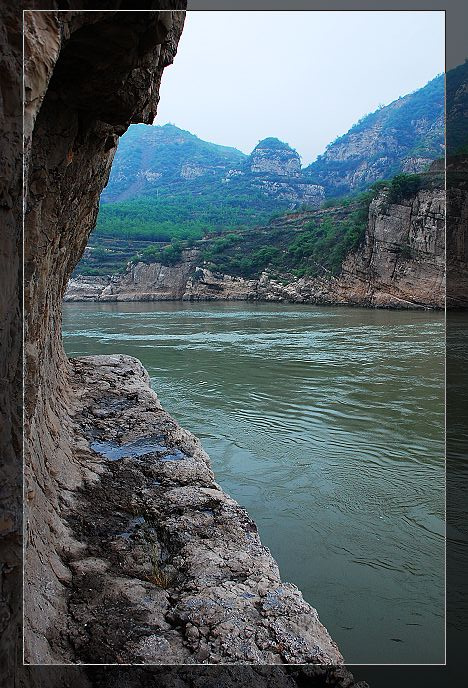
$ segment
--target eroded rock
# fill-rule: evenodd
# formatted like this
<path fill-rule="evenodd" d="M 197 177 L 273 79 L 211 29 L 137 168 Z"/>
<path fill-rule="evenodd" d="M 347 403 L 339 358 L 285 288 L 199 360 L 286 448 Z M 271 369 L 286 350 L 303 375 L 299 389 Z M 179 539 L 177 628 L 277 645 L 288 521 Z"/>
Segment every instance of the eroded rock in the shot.
<path fill-rule="evenodd" d="M 149 387 L 147 374 L 139 361 L 126 355 L 72 358 L 71 390 L 75 399 L 72 419 L 74 436 L 80 440 L 78 446 L 71 445 L 75 460 L 90 478 L 75 490 L 74 498 L 61 512 L 78 546 L 63 554 L 67 571 L 73 571 L 66 598 L 68 614 L 67 638 L 73 649 L 74 661 L 89 663 L 135 663 L 188 664 L 256 663 L 260 664 L 341 663 L 343 658 L 316 614 L 295 586 L 281 581 L 279 570 L 268 549 L 261 544 L 257 529 L 247 512 L 225 493 L 216 482 L 208 458 L 196 437 L 179 426 L 162 408 L 155 393 Z M 83 446 L 82 437 L 88 438 L 88 446 Z"/>
<path fill-rule="evenodd" d="M 76 459 L 85 470 L 98 476 L 76 489 L 74 501 L 61 513 L 80 546 L 66 557 L 66 566 L 74 572 L 68 595 L 68 634 L 76 661 L 88 663 L 220 663 L 296 664 L 305 663 L 338 664 L 343 661 L 340 652 L 320 622 L 316 611 L 307 603 L 294 585 L 282 582 L 278 568 L 268 549 L 261 544 L 257 529 L 247 512 L 216 484 L 208 457 L 195 437 L 179 426 L 163 409 L 148 383 L 147 373 L 136 359 L 122 355 L 72 358 L 71 390 L 76 391 L 73 418 L 74 435 L 88 438 L 88 448 L 76 448 Z M 109 412 L 96 415 L 96 409 Z"/>
<path fill-rule="evenodd" d="M 25 487 L 30 496 L 25 511 L 26 552 L 25 571 L 25 658 L 30 663 L 71 661 L 73 653 L 66 631 L 68 612 L 66 599 L 69 583 L 65 560 L 71 553 L 80 551 L 80 544 L 71 535 L 63 520 L 62 511 L 73 499 L 74 492 L 84 481 L 93 482 L 98 477 L 93 467 L 84 467 L 72 446 L 73 427 L 70 418 L 73 395 L 68 384 L 69 366 L 63 351 L 61 339 L 61 303 L 70 274 L 81 256 L 97 215 L 99 196 L 106 183 L 119 136 L 135 121 L 152 122 L 156 112 L 162 71 L 173 59 L 184 21 L 183 2 L 174 2 L 169 11 L 129 12 L 107 11 L 25 12 L 25 133 L 25 181 L 26 187 L 24 292 L 25 312 Z M 163 10 L 168 5 L 160 1 L 158 9 Z"/>

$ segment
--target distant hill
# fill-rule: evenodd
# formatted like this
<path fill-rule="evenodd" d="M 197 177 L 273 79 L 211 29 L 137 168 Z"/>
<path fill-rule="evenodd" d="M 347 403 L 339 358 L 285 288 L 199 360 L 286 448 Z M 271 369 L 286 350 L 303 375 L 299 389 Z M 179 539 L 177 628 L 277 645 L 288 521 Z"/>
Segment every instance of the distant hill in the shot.
<path fill-rule="evenodd" d="M 324 199 L 323 187 L 310 183 L 307 173 L 302 172 L 298 153 L 287 144 L 271 137 L 260 142 L 249 156 L 236 149 L 207 142 L 171 124 L 163 126 L 133 125 L 123 137 L 116 154 L 108 186 L 104 191 L 95 235 L 145 240 L 162 241 L 174 238 L 199 238 L 212 229 L 230 229 L 242 226 L 250 227 L 268 220 L 272 213 L 303 205 L 318 207 Z"/>
<path fill-rule="evenodd" d="M 247 156 L 239 150 L 203 141 L 189 132 L 170 124 L 162 126 L 132 125 L 121 139 L 115 157 L 109 182 L 102 195 L 102 202 L 114 202 L 156 193 L 180 193 L 189 189 L 193 181 L 203 177 L 206 186 L 215 179 L 219 184 L 221 178 L 227 174 L 230 169 L 242 166 Z"/>
<path fill-rule="evenodd" d="M 432 161 L 443 156 L 444 130 L 443 122 L 444 100 L 444 79 L 440 75 L 422 88 L 364 117 L 345 134 L 329 145 L 323 155 L 306 168 L 301 168 L 300 155 L 286 143 L 274 137 L 264 138 L 248 156 L 237 149 L 208 142 L 172 124 L 161 126 L 133 125 L 120 140 L 108 184 L 102 195 L 97 225 L 84 258 L 76 272 L 88 271 L 92 274 L 107 274 L 125 269 L 126 263 L 137 253 L 149 247 L 157 254 L 161 247 L 173 241 L 195 242 L 211 233 L 249 230 L 267 224 L 272 216 L 291 210 L 318 209 L 326 198 L 358 193 L 369 188 L 374 181 L 390 178 L 401 171 L 412 173 L 427 169 Z M 453 94 L 453 146 L 463 143 L 462 132 L 466 119 L 466 95 L 464 89 L 467 66 L 463 65 L 447 75 L 448 90 Z"/>
<path fill-rule="evenodd" d="M 444 75 L 439 75 L 422 88 L 391 103 L 365 116 L 346 133 L 331 143 L 323 154 L 305 170 L 313 181 L 324 186 L 327 197 L 363 190 L 376 180 L 389 178 L 400 172 L 417 173 L 426 170 L 432 161 L 444 155 Z"/>

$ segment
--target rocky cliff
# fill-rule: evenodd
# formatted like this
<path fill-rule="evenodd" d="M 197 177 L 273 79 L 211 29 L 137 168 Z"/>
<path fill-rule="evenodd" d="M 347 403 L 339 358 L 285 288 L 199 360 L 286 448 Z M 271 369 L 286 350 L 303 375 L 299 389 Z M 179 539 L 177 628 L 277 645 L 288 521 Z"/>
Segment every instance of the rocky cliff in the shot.
<path fill-rule="evenodd" d="M 301 168 L 301 161 L 298 153 L 287 144 L 282 142 L 275 138 L 271 137 L 259 142 L 248 159 L 247 168 L 252 176 L 251 181 L 252 187 L 273 198 L 284 201 L 291 207 L 301 204 L 305 204 L 313 208 L 319 207 L 325 196 L 323 186 L 313 183 Z M 246 174 L 246 172 L 239 171 L 240 174 Z"/>
<path fill-rule="evenodd" d="M 330 144 L 322 155 L 305 170 L 316 182 L 324 186 L 327 195 L 341 194 L 364 188 L 376 180 L 388 178 L 399 172 L 415 173 L 424 171 L 433 160 L 442 156 L 444 149 L 444 76 L 440 75 L 416 92 L 404 96 L 364 117 L 345 134 Z"/>
<path fill-rule="evenodd" d="M 25 223 L 25 279 L 26 339 L 25 424 L 26 546 L 25 577 L 25 658 L 32 664 L 71 660 L 71 649 L 67 639 L 67 597 L 71 574 L 64 558 L 76 545 L 63 519 L 64 504 L 83 481 L 86 474 L 75 453 L 76 438 L 70 418 L 73 401 L 70 384 L 70 369 L 61 345 L 61 301 L 69 275 L 81 255 L 96 217 L 100 193 L 107 180 L 118 139 L 132 121 L 152 121 L 156 111 L 159 84 L 164 67 L 172 61 L 185 17 L 179 12 L 119 13 L 115 12 L 51 12 L 25 13 L 25 180 L 27 191 Z"/>
<path fill-rule="evenodd" d="M 392 204 L 383 192 L 370 204 L 367 228 L 362 246 L 345 257 L 340 273 L 335 276 L 324 270 L 316 277 L 272 276 L 272 271 L 266 270 L 257 280 L 210 271 L 203 263 L 201 253 L 196 250 L 186 251 L 181 262 L 174 266 L 138 263 L 130 266 L 125 276 L 106 279 L 80 277 L 71 281 L 64 300 L 94 300 L 111 301 L 180 299 L 187 300 L 254 300 L 407 308 L 442 308 L 444 304 L 444 272 L 445 250 L 444 222 L 445 214 L 445 195 L 443 190 L 420 190 L 416 195 Z M 293 227 L 297 232 L 318 215 L 325 216 L 326 210 L 319 213 L 309 212 L 286 215 L 273 221 L 272 226 L 275 230 Z M 346 215 L 345 209 L 333 213 Z"/>
<path fill-rule="evenodd" d="M 296 587 L 281 582 L 275 562 L 260 541 L 252 520 L 215 482 L 208 461 L 197 440 L 163 411 L 139 362 L 122 356 L 66 360 L 61 341 L 61 305 L 68 278 L 82 253 L 97 215 L 99 195 L 107 180 L 118 140 L 131 122 L 154 120 L 162 71 L 174 58 L 185 14 L 159 3 L 158 9 L 145 12 L 25 12 L 25 137 L 26 171 L 25 259 L 26 355 L 25 416 L 25 660 L 31 664 L 103 663 L 193 664 L 198 663 L 342 663 L 342 655 Z"/>

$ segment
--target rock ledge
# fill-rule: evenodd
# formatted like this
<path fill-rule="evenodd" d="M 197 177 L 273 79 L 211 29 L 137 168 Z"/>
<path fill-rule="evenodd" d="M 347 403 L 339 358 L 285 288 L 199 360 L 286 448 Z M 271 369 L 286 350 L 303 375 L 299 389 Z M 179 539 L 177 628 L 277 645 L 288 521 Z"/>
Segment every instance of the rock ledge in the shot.
<path fill-rule="evenodd" d="M 281 581 L 278 568 L 268 549 L 261 544 L 256 526 L 245 510 L 225 493 L 215 481 L 208 458 L 198 439 L 182 428 L 162 408 L 155 392 L 149 387 L 149 376 L 139 361 L 124 355 L 71 358 L 75 406 L 72 418 L 76 432 L 75 457 L 81 465 L 85 481 L 69 500 L 63 515 L 77 544 L 69 551 L 67 566 L 73 573 L 68 588 L 68 640 L 76 663 L 204 664 L 342 664 L 343 658 L 313 609 L 295 586 Z"/>

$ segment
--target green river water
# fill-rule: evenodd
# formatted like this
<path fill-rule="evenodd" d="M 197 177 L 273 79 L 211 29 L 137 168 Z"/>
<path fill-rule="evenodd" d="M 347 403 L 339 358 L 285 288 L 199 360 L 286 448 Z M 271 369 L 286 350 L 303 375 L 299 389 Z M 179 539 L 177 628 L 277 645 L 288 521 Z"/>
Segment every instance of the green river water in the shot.
<path fill-rule="evenodd" d="M 168 302 L 164 303 L 64 304 L 64 343 L 68 355 L 123 353 L 140 358 L 164 407 L 188 430 L 197 435 L 210 455 L 217 482 L 245 507 L 257 524 L 262 539 L 279 564 L 283 580 L 296 584 L 314 607 L 349 663 L 442 663 L 444 659 L 444 321 L 443 313 L 394 311 L 268 304 Z"/>

